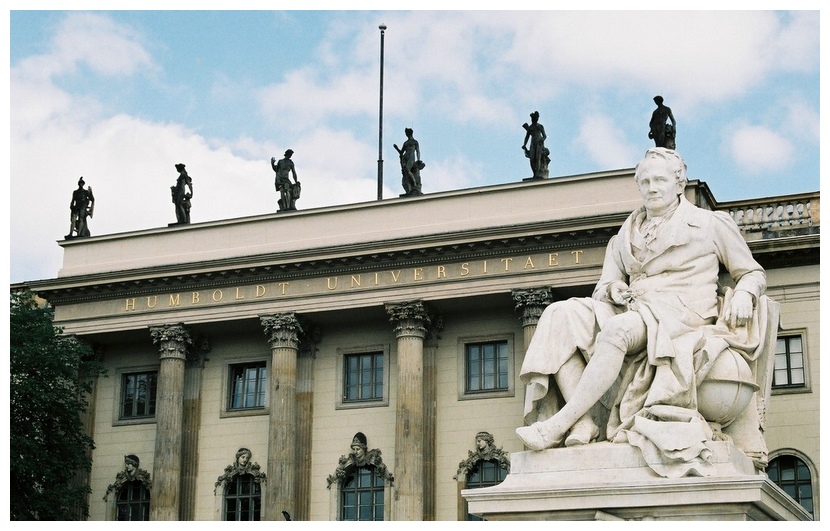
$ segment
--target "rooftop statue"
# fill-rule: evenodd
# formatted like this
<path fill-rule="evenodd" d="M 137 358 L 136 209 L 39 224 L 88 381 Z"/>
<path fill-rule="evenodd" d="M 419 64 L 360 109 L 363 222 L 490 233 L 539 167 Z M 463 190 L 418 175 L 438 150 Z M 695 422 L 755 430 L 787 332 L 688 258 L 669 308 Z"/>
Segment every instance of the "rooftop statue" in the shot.
<path fill-rule="evenodd" d="M 549 151 L 544 144 L 546 137 L 544 126 L 538 122 L 540 116 L 538 110 L 530 114 L 531 120 L 531 124 L 524 123 L 522 126 L 526 131 L 526 133 L 522 147 L 526 157 L 530 160 L 530 165 L 533 173 L 532 178 L 536 179 L 547 178 L 549 173 L 548 166 L 550 162 Z M 530 149 L 527 148 L 528 141 L 530 141 Z"/>
<path fill-rule="evenodd" d="M 191 200 L 193 193 L 192 179 L 187 173 L 184 163 L 178 163 L 174 165 L 179 174 L 177 180 L 176 185 L 171 187 L 172 200 L 175 206 L 175 211 L 177 220 L 176 224 L 190 224 L 190 218 Z"/>
<path fill-rule="evenodd" d="M 291 158 L 294 152 L 290 148 L 284 152 L 284 158 L 278 161 L 275 157 L 271 157 L 271 165 L 276 174 L 275 179 L 275 189 L 280 193 L 280 197 L 278 201 L 278 212 L 285 211 L 296 210 L 296 200 L 300 197 L 301 189 L 301 184 L 297 179 L 297 175 L 294 164 Z M 291 183 L 290 176 L 294 177 L 294 183 Z"/>
<path fill-rule="evenodd" d="M 393 146 L 399 154 L 402 174 L 402 185 L 406 195 L 422 195 L 420 171 L 426 166 L 421 159 L 419 145 L 418 141 L 413 137 L 413 130 L 410 128 L 405 128 L 405 134 L 407 138 L 400 149 L 395 143 Z"/>
<path fill-rule="evenodd" d="M 730 440 L 762 469 L 768 460 L 756 400 L 769 390 L 770 346 L 774 347 L 778 307 L 765 296 L 766 274 L 753 257 L 735 222 L 725 213 L 700 209 L 685 199 L 686 165 L 678 153 L 664 148 L 651 148 L 635 169 L 635 178 L 643 201 L 608 244 L 601 275 L 591 298 L 573 298 L 553 303 L 544 310 L 526 353 L 520 376 L 526 385 L 525 424 L 515 431 L 530 450 L 581 445 L 604 440 L 637 446 L 651 468 L 663 477 L 712 474 L 708 441 Z M 719 265 L 727 270 L 734 286 L 723 288 L 719 283 Z"/>
<path fill-rule="evenodd" d="M 78 188 L 73 192 L 70 204 L 70 231 L 65 238 L 82 237 L 90 237 L 90 232 L 88 226 L 88 218 L 93 217 L 94 205 L 94 198 L 91 187 L 83 188 L 85 182 L 82 176 L 78 182 Z"/>
<path fill-rule="evenodd" d="M 653 112 L 649 125 L 650 129 L 648 137 L 654 140 L 656 147 L 664 147 L 670 149 L 676 149 L 676 122 L 671 109 L 663 104 L 663 96 L 657 95 L 653 99 L 657 107 Z M 666 122 L 670 120 L 670 124 Z"/>

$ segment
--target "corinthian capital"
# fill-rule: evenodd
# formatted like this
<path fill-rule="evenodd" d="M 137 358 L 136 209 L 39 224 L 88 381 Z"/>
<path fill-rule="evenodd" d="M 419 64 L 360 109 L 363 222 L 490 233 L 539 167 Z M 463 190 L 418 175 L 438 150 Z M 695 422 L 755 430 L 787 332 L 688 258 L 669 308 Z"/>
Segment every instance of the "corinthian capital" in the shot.
<path fill-rule="evenodd" d="M 549 287 L 542 288 L 513 289 L 511 293 L 515 303 L 515 309 L 521 313 L 522 322 L 523 326 L 536 325 L 543 311 L 552 301 L 552 293 Z"/>
<path fill-rule="evenodd" d="M 428 310 L 421 301 L 409 301 L 398 303 L 387 303 L 385 307 L 391 322 L 395 323 L 395 332 L 397 337 L 408 336 L 415 336 L 423 338 L 427 335 L 427 330 L 432 320 Z"/>
<path fill-rule="evenodd" d="M 260 318 L 264 331 L 268 338 L 271 348 L 299 348 L 299 337 L 302 333 L 302 327 L 294 312 L 287 312 L 278 314 L 262 316 Z"/>
<path fill-rule="evenodd" d="M 183 324 L 179 323 L 180 324 L 152 326 L 149 328 L 154 344 L 159 344 L 159 350 L 161 358 L 169 357 L 185 359 L 187 347 L 192 344 L 192 339 L 190 334 Z"/>

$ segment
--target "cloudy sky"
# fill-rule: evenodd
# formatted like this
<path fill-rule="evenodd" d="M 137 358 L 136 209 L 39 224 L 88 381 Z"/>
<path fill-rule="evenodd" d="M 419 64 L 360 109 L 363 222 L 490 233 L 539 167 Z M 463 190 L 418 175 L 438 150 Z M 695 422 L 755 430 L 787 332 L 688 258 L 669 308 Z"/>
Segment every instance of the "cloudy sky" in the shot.
<path fill-rule="evenodd" d="M 655 94 L 662 95 L 678 121 L 677 147 L 688 163 L 690 178 L 706 181 L 719 202 L 819 190 L 819 11 L 363 11 L 153 11 L 16 11 L 39 5 L 13 0 L 10 14 L 10 282 L 56 277 L 63 261 L 58 242 L 69 230 L 69 201 L 81 175 L 93 189 L 97 204 L 90 225 L 92 236 L 161 227 L 176 221 L 169 189 L 177 177 L 174 163 L 185 162 L 194 184 L 192 223 L 275 212 L 277 199 L 269 160 L 291 147 L 303 193 L 298 209 L 377 200 L 380 23 L 386 23 L 383 110 L 384 199 L 394 198 L 403 192 L 394 144 L 405 141 L 404 128 L 413 127 L 426 167 L 422 173 L 424 193 L 520 181 L 532 174 L 521 147 L 530 112 L 539 111 L 551 154 L 550 177 L 633 167 L 652 142 L 646 137 Z M 241 0 L 216 4 L 236 9 L 275 4 Z M 177 1 L 147 1 L 140 8 L 179 7 Z M 818 10 L 818 2 L 794 2 L 796 6 Z"/>

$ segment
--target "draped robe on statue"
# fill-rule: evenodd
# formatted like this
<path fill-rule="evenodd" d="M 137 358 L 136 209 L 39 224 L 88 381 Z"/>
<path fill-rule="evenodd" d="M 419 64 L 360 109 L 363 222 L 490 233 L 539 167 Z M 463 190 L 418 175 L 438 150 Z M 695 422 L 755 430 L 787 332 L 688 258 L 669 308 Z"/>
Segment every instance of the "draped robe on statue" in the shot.
<path fill-rule="evenodd" d="M 591 298 L 575 298 L 553 303 L 543 312 L 522 364 L 521 378 L 527 387 L 524 412 L 526 424 L 549 418 L 562 403 L 553 376 L 571 356 L 580 355 L 588 362 L 594 351 L 596 335 L 610 317 L 626 311 L 637 312 L 645 324 L 648 345 L 643 352 L 629 352 L 616 382 L 590 412 L 608 440 L 629 443 L 639 448 L 650 467 L 663 477 L 712 474 L 706 441 L 731 438 L 728 429 L 709 423 L 698 413 L 697 388 L 719 356 L 737 355 L 754 368 L 766 318 L 765 308 L 757 302 L 766 289 L 766 274 L 752 256 L 734 221 L 727 214 L 697 208 L 682 197 L 674 212 L 662 218 L 647 221 L 644 207 L 633 212 L 608 244 L 601 277 Z M 734 291 L 719 289 L 719 272 L 721 264 L 735 283 L 734 289 L 750 292 L 757 304 L 750 323 L 732 329 L 718 316 Z M 766 458 L 766 447 L 758 425 L 758 413 L 753 403 L 735 424 L 739 429 L 734 443 L 752 457 Z M 627 307 L 612 304 L 608 288 L 618 280 L 627 284 L 635 297 Z"/>

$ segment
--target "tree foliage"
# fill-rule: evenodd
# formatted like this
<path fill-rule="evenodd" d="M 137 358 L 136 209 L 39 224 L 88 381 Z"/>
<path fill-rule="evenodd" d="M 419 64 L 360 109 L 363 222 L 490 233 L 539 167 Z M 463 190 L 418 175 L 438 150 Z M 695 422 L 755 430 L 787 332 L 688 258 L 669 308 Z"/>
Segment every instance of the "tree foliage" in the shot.
<path fill-rule="evenodd" d="M 10 306 L 10 464 L 11 469 L 10 520 L 73 520 L 88 517 L 88 506 L 85 500 L 90 488 L 77 479 L 79 471 L 90 471 L 93 440 L 84 433 L 81 416 L 87 407 L 87 393 L 91 392 L 94 377 L 101 373 L 101 366 L 90 347 L 70 337 L 61 336 L 63 330 L 53 325 L 51 309 L 38 304 L 31 292 L 11 293 Z"/>

